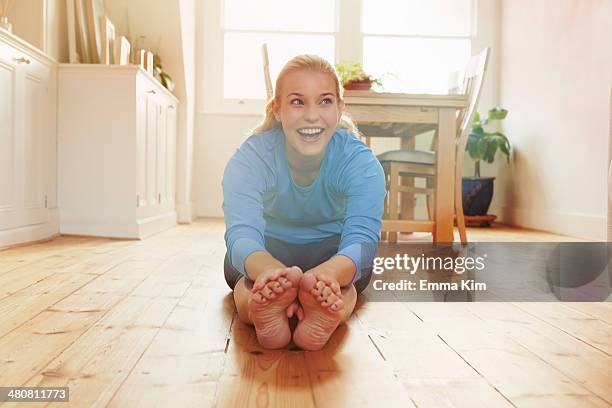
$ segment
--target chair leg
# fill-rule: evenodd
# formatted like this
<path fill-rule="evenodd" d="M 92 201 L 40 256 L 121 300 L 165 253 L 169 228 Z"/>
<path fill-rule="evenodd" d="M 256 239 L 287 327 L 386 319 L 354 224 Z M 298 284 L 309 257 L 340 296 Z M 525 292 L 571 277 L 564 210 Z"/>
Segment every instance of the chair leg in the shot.
<path fill-rule="evenodd" d="M 428 218 L 430 220 L 434 220 L 434 199 L 433 194 L 428 194 L 426 195 L 426 199 Z M 432 188 L 433 186 L 433 181 L 431 177 L 427 177 L 426 180 L 426 187 L 428 188 Z"/>
<path fill-rule="evenodd" d="M 399 174 L 399 170 L 397 166 L 392 163 L 390 167 L 389 194 L 389 219 L 393 220 L 397 220 L 399 211 L 398 206 L 398 198 Z M 397 232 L 389 232 L 388 235 L 390 243 L 397 243 L 398 234 Z"/>
<path fill-rule="evenodd" d="M 461 180 L 460 182 L 455 184 L 455 209 L 457 226 L 459 231 L 460 239 L 463 245 L 468 243 L 465 221 L 463 210 L 462 201 Z"/>
<path fill-rule="evenodd" d="M 415 195 L 412 193 L 408 193 L 404 192 L 399 194 L 400 198 L 400 219 L 407 220 L 414 220 L 414 216 L 415 210 L 414 203 Z M 401 176 L 401 186 L 407 186 L 414 187 L 415 183 L 415 177 Z M 405 232 L 405 234 L 411 234 L 411 232 Z"/>

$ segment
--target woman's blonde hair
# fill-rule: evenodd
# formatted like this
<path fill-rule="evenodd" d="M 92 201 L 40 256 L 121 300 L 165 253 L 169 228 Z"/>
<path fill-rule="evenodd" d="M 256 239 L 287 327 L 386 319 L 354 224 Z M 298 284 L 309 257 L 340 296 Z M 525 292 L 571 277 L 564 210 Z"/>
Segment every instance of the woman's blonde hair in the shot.
<path fill-rule="evenodd" d="M 273 112 L 274 101 L 280 106 L 280 90 L 282 81 L 286 75 L 292 72 L 304 70 L 328 74 L 334 79 L 336 95 L 339 103 L 343 100 L 343 94 L 344 90 L 340 83 L 339 77 L 333 66 L 325 59 L 315 55 L 305 54 L 296 56 L 286 63 L 280 72 L 277 78 L 273 96 L 267 103 L 265 109 L 265 118 L 254 130 L 254 132 L 260 132 L 270 130 L 276 127 L 280 124 L 275 118 Z M 356 126 L 346 112 L 343 113 L 338 124 L 339 128 L 349 129 L 357 138 L 360 134 Z"/>

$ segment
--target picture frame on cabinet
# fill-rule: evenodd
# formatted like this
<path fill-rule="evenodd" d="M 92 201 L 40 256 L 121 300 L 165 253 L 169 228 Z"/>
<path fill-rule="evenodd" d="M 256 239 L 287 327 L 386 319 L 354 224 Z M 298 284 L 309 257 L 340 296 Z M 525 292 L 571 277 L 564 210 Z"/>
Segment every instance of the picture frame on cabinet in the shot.
<path fill-rule="evenodd" d="M 101 17 L 105 16 L 105 9 L 103 0 L 77 0 L 85 3 L 88 44 L 90 52 L 90 63 L 101 63 L 102 59 L 101 52 L 102 48 L 101 23 Z"/>
<path fill-rule="evenodd" d="M 74 8 L 75 12 L 76 47 L 78 54 L 77 62 L 86 63 L 91 63 L 90 52 L 88 44 L 88 38 L 85 7 L 84 0 L 72 0 L 75 6 Z"/>
<path fill-rule="evenodd" d="M 135 54 L 136 59 L 135 63 L 141 67 L 145 70 L 146 70 L 147 55 L 147 51 L 145 49 L 141 49 L 137 51 L 136 56 Z"/>
<path fill-rule="evenodd" d="M 75 4 L 74 0 L 66 0 L 67 20 L 68 41 L 69 45 L 69 62 L 74 64 L 80 62 L 79 55 L 77 51 L 77 24 Z"/>
<path fill-rule="evenodd" d="M 106 16 L 100 17 L 101 35 L 101 64 L 115 64 L 115 56 L 114 54 L 116 38 L 115 37 L 115 28 L 113 24 Z"/>
<path fill-rule="evenodd" d="M 154 69 L 154 57 L 152 52 L 148 51 L 146 53 L 146 66 L 145 68 L 147 72 L 151 75 L 153 75 Z"/>
<path fill-rule="evenodd" d="M 130 62 L 130 57 L 131 45 L 129 41 L 125 36 L 121 36 L 117 42 L 116 40 L 115 57 L 115 63 L 121 65 L 128 65 Z"/>

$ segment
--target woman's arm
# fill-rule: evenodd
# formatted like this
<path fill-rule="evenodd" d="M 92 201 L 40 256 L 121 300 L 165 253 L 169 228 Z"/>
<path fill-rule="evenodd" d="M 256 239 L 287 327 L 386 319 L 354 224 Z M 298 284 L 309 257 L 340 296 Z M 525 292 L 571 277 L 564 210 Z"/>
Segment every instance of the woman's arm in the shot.
<path fill-rule="evenodd" d="M 231 158 L 226 167 L 222 183 L 224 199 L 223 208 L 226 225 L 225 239 L 229 258 L 232 265 L 244 276 L 254 280 L 265 270 L 284 266 L 265 251 L 264 233 L 265 229 L 265 222 L 263 214 L 263 194 L 274 184 L 274 176 L 270 170 L 274 167 L 269 163 L 274 159 L 266 145 L 269 140 L 264 138 L 273 136 L 267 134 L 250 137 Z"/>
<path fill-rule="evenodd" d="M 350 139 L 352 146 L 346 146 L 344 151 L 353 151 L 351 155 L 347 156 L 346 164 L 341 167 L 342 171 L 338 172 L 338 178 L 337 182 L 338 190 L 346 197 L 346 207 L 344 221 L 338 253 L 336 257 L 332 258 L 335 267 L 340 268 L 338 274 L 342 275 L 347 272 L 343 269 L 347 263 L 340 264 L 335 258 L 350 261 L 355 269 L 351 282 L 358 280 L 361 276 L 362 271 L 372 266 L 381 227 L 384 199 L 386 193 L 384 173 L 381 165 L 371 151 L 360 142 Z"/>
<path fill-rule="evenodd" d="M 270 253 L 263 251 L 258 251 L 250 254 L 245 261 L 245 270 L 248 276 L 252 281 L 256 281 L 259 276 L 271 270 L 287 267 L 285 265 L 273 257 Z"/>

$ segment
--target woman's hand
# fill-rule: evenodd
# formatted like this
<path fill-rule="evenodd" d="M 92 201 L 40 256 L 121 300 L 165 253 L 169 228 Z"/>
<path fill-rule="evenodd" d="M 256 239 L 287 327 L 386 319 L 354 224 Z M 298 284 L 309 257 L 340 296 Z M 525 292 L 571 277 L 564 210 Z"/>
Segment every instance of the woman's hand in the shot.
<path fill-rule="evenodd" d="M 260 273 L 254 282 L 253 287 L 251 290 L 254 293 L 264 288 L 266 284 L 272 281 L 276 281 L 284 287 L 287 288 L 291 286 L 291 284 L 287 278 L 287 275 L 292 268 L 296 269 L 302 274 L 302 270 L 296 266 L 291 267 L 271 268 Z"/>

